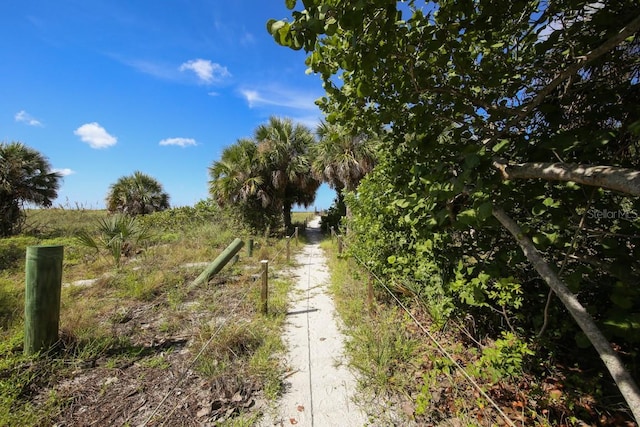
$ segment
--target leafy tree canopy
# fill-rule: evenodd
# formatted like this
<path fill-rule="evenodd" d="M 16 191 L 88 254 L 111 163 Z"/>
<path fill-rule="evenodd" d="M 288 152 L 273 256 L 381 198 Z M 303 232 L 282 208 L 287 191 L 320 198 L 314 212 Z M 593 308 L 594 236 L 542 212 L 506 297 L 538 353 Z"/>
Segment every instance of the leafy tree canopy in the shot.
<path fill-rule="evenodd" d="M 108 212 L 118 212 L 133 215 L 142 215 L 158 211 L 162 211 L 170 207 L 169 200 L 169 196 L 158 181 L 152 177 L 139 171 L 135 171 L 132 175 L 119 178 L 115 183 L 111 185 L 106 199 Z"/>
<path fill-rule="evenodd" d="M 321 122 L 316 131 L 319 141 L 314 147 L 312 169 L 318 177 L 340 192 L 340 190 L 354 191 L 362 179 L 373 167 L 375 163 L 375 151 L 376 139 L 364 133 L 353 135 L 346 133 L 341 127 L 325 122 Z"/>
<path fill-rule="evenodd" d="M 22 210 L 24 203 L 30 203 L 43 207 L 50 207 L 57 196 L 57 191 L 60 184 L 61 175 L 53 171 L 47 159 L 39 152 L 19 142 L 0 143 L 0 236 L 7 236 L 20 232 L 24 216 Z"/>
<path fill-rule="evenodd" d="M 580 334 L 568 322 L 561 308 L 546 307 L 546 287 L 528 261 L 533 259 L 516 244 L 516 238 L 527 237 L 583 303 L 606 334 L 624 342 L 630 352 L 638 355 L 640 303 L 637 286 L 640 281 L 640 202 L 639 142 L 640 128 L 640 7 L 636 1 L 535 0 L 391 1 L 302 0 L 286 0 L 293 20 L 268 21 L 267 28 L 278 44 L 308 51 L 307 66 L 320 76 L 327 93 L 319 102 L 328 121 L 350 129 L 354 133 L 382 127 L 389 130 L 390 142 L 382 150 L 380 164 L 358 189 L 358 197 L 350 199 L 354 214 L 354 229 L 360 233 L 361 244 L 354 246 L 385 274 L 415 279 L 417 291 L 443 302 L 433 310 L 450 314 L 452 302 L 487 318 L 486 328 L 501 322 L 524 329 L 532 336 L 545 329 L 551 315 L 558 342 L 574 339 L 581 346 Z M 511 215 L 521 226 L 521 235 L 511 236 L 506 224 Z M 637 388 L 629 393 L 639 402 Z"/>
<path fill-rule="evenodd" d="M 286 228 L 291 227 L 291 209 L 294 204 L 309 205 L 314 201 L 319 182 L 311 172 L 311 149 L 315 141 L 312 134 L 306 127 L 293 123 L 291 119 L 271 117 L 268 123 L 256 127 L 254 139 L 241 139 L 224 150 L 219 161 L 215 161 L 209 169 L 210 178 L 209 187 L 211 195 L 221 206 L 230 205 L 237 207 L 243 218 L 256 228 L 262 229 L 268 226 L 276 226 L 281 219 Z"/>

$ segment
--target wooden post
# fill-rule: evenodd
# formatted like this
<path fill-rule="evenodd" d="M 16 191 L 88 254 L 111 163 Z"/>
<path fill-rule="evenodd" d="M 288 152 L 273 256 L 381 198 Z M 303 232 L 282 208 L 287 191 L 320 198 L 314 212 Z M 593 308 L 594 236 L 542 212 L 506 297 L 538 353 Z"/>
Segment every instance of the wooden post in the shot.
<path fill-rule="evenodd" d="M 207 266 L 203 272 L 192 282 L 191 286 L 196 286 L 209 281 L 211 277 L 219 272 L 238 252 L 244 245 L 244 243 L 241 239 L 237 238 L 208 266 Z"/>
<path fill-rule="evenodd" d="M 373 277 L 371 273 L 370 272 L 368 276 L 367 289 L 367 300 L 369 308 L 370 313 L 373 313 L 374 294 L 373 287 Z"/>
<path fill-rule="evenodd" d="M 290 238 L 288 235 L 286 238 L 286 260 L 288 264 L 290 261 Z"/>
<path fill-rule="evenodd" d="M 261 260 L 262 268 L 262 277 L 261 298 L 261 312 L 266 315 L 268 312 L 268 260 Z"/>
<path fill-rule="evenodd" d="M 299 237 L 299 227 L 295 227 L 295 232 L 296 246 L 298 246 L 299 240 L 298 235 Z"/>
<path fill-rule="evenodd" d="M 247 249 L 248 257 L 252 257 L 253 255 L 254 238 L 249 238 L 248 240 L 248 244 Z"/>
<path fill-rule="evenodd" d="M 337 237 L 338 247 L 338 254 L 341 255 L 343 251 L 343 247 L 342 236 L 338 235 Z"/>
<path fill-rule="evenodd" d="M 26 283 L 25 290 L 25 315 L 24 354 L 31 355 L 48 348 L 58 341 L 63 256 L 64 246 L 27 246 L 25 274 Z"/>
<path fill-rule="evenodd" d="M 335 234 L 334 226 L 332 226 L 330 227 L 331 235 L 331 241 L 333 242 Z"/>

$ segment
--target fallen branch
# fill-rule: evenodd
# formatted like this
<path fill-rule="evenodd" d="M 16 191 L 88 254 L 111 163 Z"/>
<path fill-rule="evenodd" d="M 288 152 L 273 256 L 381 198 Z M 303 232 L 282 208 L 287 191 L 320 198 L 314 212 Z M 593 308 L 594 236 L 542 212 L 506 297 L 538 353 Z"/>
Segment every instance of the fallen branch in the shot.
<path fill-rule="evenodd" d="M 541 179 L 566 182 L 571 181 L 586 185 L 609 189 L 635 196 L 640 196 L 640 171 L 631 169 L 611 166 L 595 166 L 567 163 L 553 163 L 537 162 L 517 164 L 508 164 L 504 159 L 494 159 L 493 166 L 501 172 L 503 179 L 507 180 L 518 179 Z"/>
<path fill-rule="evenodd" d="M 566 285 L 546 262 L 530 240 L 522 231 L 517 223 L 500 208 L 493 208 L 493 215 L 514 237 L 529 261 L 540 275 L 563 303 L 596 350 L 610 373 L 631 411 L 636 422 L 640 422 L 640 390 L 607 340 L 595 323 L 593 319 Z"/>

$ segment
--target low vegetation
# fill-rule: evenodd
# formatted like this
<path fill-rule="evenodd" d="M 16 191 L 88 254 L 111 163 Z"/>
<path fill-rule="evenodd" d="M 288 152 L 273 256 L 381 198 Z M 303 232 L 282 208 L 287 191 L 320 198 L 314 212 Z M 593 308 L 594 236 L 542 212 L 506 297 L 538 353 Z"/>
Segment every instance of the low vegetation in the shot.
<path fill-rule="evenodd" d="M 278 361 L 283 348 L 279 334 L 286 310 L 286 293 L 290 283 L 283 279 L 271 280 L 268 316 L 259 315 L 259 288 L 255 279 L 259 269 L 259 258 L 269 258 L 274 269 L 284 265 L 284 241 L 259 236 L 255 238 L 255 252 L 251 258 L 244 249 L 237 263 L 228 266 L 204 286 L 193 288 L 188 285 L 235 237 L 248 238 L 248 233 L 221 210 L 205 201 L 193 207 L 174 208 L 136 218 L 136 226 L 147 231 L 134 250 L 123 250 L 116 256 L 106 239 L 100 240 L 105 226 L 120 218 L 102 211 L 53 209 L 27 211 L 24 233 L 0 241 L 0 425 L 17 426 L 88 425 L 157 425 L 159 420 L 168 425 L 197 425 L 216 422 L 220 425 L 249 425 L 258 418 L 263 404 L 281 392 L 281 373 Z M 31 357 L 23 355 L 24 257 L 26 246 L 41 244 L 61 244 L 65 246 L 60 341 L 44 354 Z M 78 234 L 93 240 L 96 246 L 79 244 Z"/>
<path fill-rule="evenodd" d="M 608 426 L 631 425 L 614 388 L 597 366 L 597 360 L 583 356 L 578 364 L 566 365 L 567 355 L 558 350 L 554 359 L 533 358 L 541 350 L 510 332 L 504 332 L 496 339 L 481 333 L 481 325 L 477 325 L 471 316 L 461 319 L 450 316 L 444 321 L 433 313 L 433 306 L 410 289 L 409 283 L 403 285 L 397 281 L 378 281 L 377 276 L 361 264 L 357 255 L 346 250 L 338 256 L 336 243 L 326 239 L 322 246 L 328 254 L 333 293 L 348 336 L 347 350 L 353 367 L 357 369 L 363 397 L 372 409 L 384 402 L 384 411 L 374 415 L 378 423 L 392 425 L 506 425 L 505 417 L 516 425 L 547 426 L 564 425 L 571 426 L 594 425 Z M 370 282 L 374 291 L 370 301 L 367 289 Z"/>

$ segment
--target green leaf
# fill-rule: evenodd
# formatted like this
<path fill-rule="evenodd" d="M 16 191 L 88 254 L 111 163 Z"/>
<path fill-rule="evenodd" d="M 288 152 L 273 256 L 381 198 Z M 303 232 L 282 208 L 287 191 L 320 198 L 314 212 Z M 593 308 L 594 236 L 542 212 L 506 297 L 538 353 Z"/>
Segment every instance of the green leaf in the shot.
<path fill-rule="evenodd" d="M 279 21 L 274 19 L 270 19 L 267 23 L 266 26 L 267 30 L 271 35 L 275 35 L 275 34 L 278 30 L 284 26 L 285 22 L 283 21 Z"/>
<path fill-rule="evenodd" d="M 504 148 L 508 145 L 510 141 L 506 139 L 501 139 L 497 144 L 493 146 L 492 151 L 496 153 L 502 152 Z"/>
<path fill-rule="evenodd" d="M 479 221 L 483 221 L 492 216 L 493 208 L 492 202 L 485 202 L 480 205 L 476 210 L 477 212 L 477 216 Z"/>
<path fill-rule="evenodd" d="M 403 209 L 407 208 L 408 207 L 410 203 L 405 199 L 399 199 L 394 201 L 394 204 L 399 207 Z"/>
<path fill-rule="evenodd" d="M 559 237 L 559 234 L 557 233 L 543 233 L 549 241 L 552 244 L 556 243 Z"/>
<path fill-rule="evenodd" d="M 615 293 L 610 296 L 611 301 L 617 306 L 623 309 L 627 310 L 633 307 L 633 300 L 627 295 L 626 295 L 619 293 Z"/>
<path fill-rule="evenodd" d="M 536 233 L 536 234 L 532 236 L 532 240 L 535 245 L 544 247 L 548 246 L 549 242 L 549 240 L 545 234 L 541 233 Z"/>
<path fill-rule="evenodd" d="M 532 208 L 532 214 L 536 216 L 539 216 L 544 214 L 547 210 L 543 205 L 537 205 Z"/>
<path fill-rule="evenodd" d="M 333 18 L 329 18 L 325 23 L 324 30 L 327 36 L 333 36 L 336 32 L 338 28 L 338 26 L 337 21 Z"/>
<path fill-rule="evenodd" d="M 363 81 L 361 81 L 358 85 L 356 91 L 356 95 L 361 98 L 366 97 L 371 95 L 371 88 L 369 84 Z"/>
<path fill-rule="evenodd" d="M 392 255 L 388 257 L 387 260 L 389 264 L 394 264 L 396 262 L 397 258 L 395 255 Z"/>
<path fill-rule="evenodd" d="M 469 225 L 475 222 L 476 218 L 476 211 L 473 209 L 468 209 L 461 212 L 457 215 L 457 220 L 461 223 L 467 225 Z"/>
<path fill-rule="evenodd" d="M 286 7 L 290 10 L 294 9 L 294 8 L 296 4 L 296 0 L 285 0 L 286 4 Z"/>

